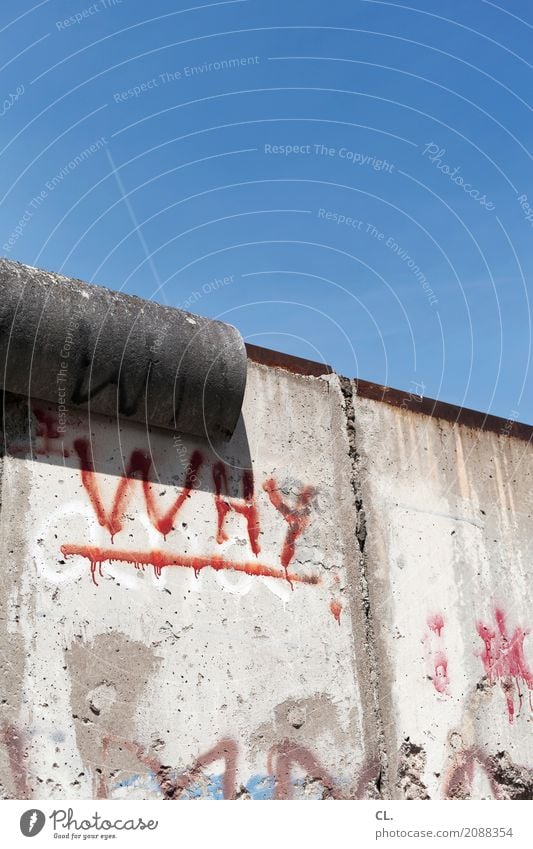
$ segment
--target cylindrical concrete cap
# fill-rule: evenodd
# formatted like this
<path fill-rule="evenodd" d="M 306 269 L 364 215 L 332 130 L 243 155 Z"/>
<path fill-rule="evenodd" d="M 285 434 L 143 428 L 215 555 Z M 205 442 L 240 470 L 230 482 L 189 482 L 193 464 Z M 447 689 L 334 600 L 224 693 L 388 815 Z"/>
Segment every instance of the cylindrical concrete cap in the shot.
<path fill-rule="evenodd" d="M 1 259 L 0 264 L 0 379 L 4 390 L 56 403 L 59 408 L 79 408 L 212 439 L 227 439 L 233 434 L 241 409 L 246 382 L 247 364 L 245 345 L 238 331 L 232 326 L 138 298 Z"/>

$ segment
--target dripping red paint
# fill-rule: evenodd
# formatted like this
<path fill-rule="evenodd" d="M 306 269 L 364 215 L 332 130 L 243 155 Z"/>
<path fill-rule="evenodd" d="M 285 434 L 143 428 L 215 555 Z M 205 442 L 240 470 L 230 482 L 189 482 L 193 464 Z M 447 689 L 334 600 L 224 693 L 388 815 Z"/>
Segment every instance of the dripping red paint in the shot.
<path fill-rule="evenodd" d="M 256 562 L 241 562 L 228 560 L 219 556 L 193 556 L 156 551 L 143 552 L 91 546 L 64 544 L 60 548 L 64 556 L 82 556 L 90 561 L 92 581 L 97 584 L 95 577 L 97 568 L 101 576 L 103 562 L 119 562 L 131 564 L 138 568 L 153 566 L 155 576 L 160 577 L 163 567 L 173 567 L 192 568 L 197 575 L 204 568 L 211 568 L 216 571 L 229 570 L 245 573 L 249 575 L 283 579 L 287 578 L 285 570 Z M 288 576 L 291 582 L 315 585 L 320 582 L 319 576 L 313 575 L 298 575 L 291 572 Z"/>

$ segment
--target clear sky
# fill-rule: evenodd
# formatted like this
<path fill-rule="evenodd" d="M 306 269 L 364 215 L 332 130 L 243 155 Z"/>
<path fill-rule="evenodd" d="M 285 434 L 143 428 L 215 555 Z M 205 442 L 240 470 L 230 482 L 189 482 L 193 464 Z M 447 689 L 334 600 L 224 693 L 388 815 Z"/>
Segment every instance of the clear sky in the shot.
<path fill-rule="evenodd" d="M 0 109 L 1 205 L 1 255 L 234 323 L 249 342 L 332 364 L 342 373 L 522 421 L 533 422 L 530 291 L 533 267 L 532 63 L 533 8 L 529 0 L 417 0 L 417 6 L 371 0 L 235 0 L 230 2 L 110 0 L 22 0 L 1 4 L 0 33 L 3 102 Z"/>

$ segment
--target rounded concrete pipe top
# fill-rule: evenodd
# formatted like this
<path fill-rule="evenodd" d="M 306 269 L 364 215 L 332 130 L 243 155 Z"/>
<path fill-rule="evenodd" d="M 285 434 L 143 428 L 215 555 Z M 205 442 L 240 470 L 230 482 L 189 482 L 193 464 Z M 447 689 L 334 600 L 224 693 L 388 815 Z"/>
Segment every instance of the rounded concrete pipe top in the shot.
<path fill-rule="evenodd" d="M 79 408 L 212 439 L 228 439 L 232 435 L 240 415 L 246 382 L 247 360 L 245 345 L 238 331 L 232 326 L 101 287 L 91 285 L 0 258 L 0 370 L 3 390 L 52 402 L 65 414 L 71 408 Z"/>

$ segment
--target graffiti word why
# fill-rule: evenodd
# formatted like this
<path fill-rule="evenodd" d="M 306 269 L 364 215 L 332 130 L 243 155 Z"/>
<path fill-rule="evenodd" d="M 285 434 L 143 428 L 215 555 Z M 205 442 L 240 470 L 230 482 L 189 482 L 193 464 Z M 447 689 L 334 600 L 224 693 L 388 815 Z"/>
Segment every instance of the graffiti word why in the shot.
<path fill-rule="evenodd" d="M 311 515 L 311 506 L 317 490 L 311 486 L 303 486 L 291 504 L 284 497 L 273 477 L 262 484 L 270 502 L 286 523 L 288 527 L 280 552 L 280 568 L 256 561 L 244 562 L 229 560 L 220 555 L 194 556 L 163 551 L 141 552 L 114 548 L 114 539 L 123 529 L 124 515 L 138 485 L 142 487 L 148 518 L 151 524 L 165 539 L 174 528 L 177 517 L 197 484 L 204 459 L 199 450 L 192 451 L 185 473 L 184 485 L 172 503 L 164 509 L 160 507 L 149 478 L 153 460 L 141 450 L 132 451 L 124 476 L 120 479 L 109 507 L 104 504 L 88 440 L 81 438 L 74 441 L 74 449 L 79 458 L 81 479 L 99 524 L 107 530 L 113 547 L 105 548 L 82 545 L 64 545 L 60 548 L 64 556 L 81 556 L 90 560 L 92 581 L 96 584 L 96 573 L 102 576 L 102 563 L 107 562 L 119 562 L 133 564 L 136 568 L 153 567 L 155 576 L 159 577 L 163 568 L 173 566 L 193 569 L 196 574 L 207 567 L 217 570 L 229 569 L 251 575 L 286 579 L 292 587 L 295 582 L 314 584 L 318 583 L 318 577 L 313 575 L 302 576 L 288 570 L 295 555 L 296 542 L 308 525 Z M 253 555 L 257 558 L 261 551 L 260 540 L 260 519 L 255 495 L 253 474 L 250 469 L 243 470 L 241 477 L 242 497 L 229 496 L 228 473 L 225 463 L 217 461 L 211 467 L 213 486 L 216 523 L 215 541 L 220 545 L 227 541 L 226 518 L 232 512 L 242 516 L 246 524 L 249 543 Z"/>

